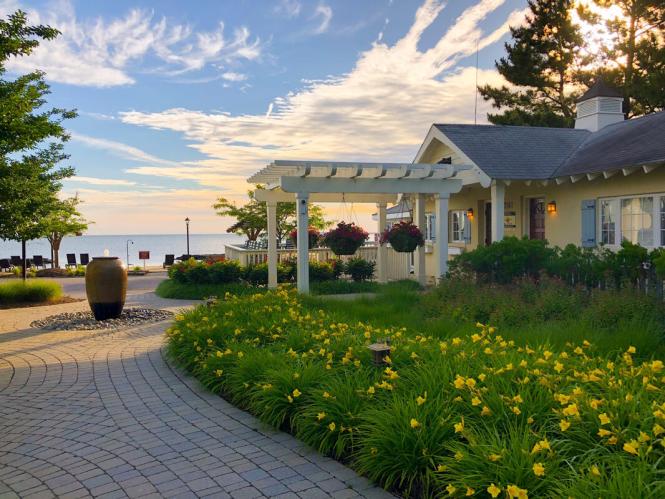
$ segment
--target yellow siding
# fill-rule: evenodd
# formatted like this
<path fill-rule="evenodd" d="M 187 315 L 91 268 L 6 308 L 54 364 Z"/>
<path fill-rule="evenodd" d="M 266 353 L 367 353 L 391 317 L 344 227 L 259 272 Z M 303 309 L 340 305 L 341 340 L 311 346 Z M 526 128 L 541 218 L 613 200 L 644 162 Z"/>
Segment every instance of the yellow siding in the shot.
<path fill-rule="evenodd" d="M 558 185 L 551 180 L 545 187 L 539 182 L 534 182 L 529 187 L 523 181 L 513 182 L 506 189 L 506 211 L 516 211 L 516 229 L 505 228 L 505 236 L 520 236 L 528 234 L 528 199 L 534 197 L 545 197 L 545 203 L 555 200 L 557 207 L 557 214 L 545 214 L 545 235 L 550 244 L 562 247 L 570 243 L 581 245 L 581 204 L 583 200 L 597 199 L 605 197 L 626 196 L 665 192 L 665 167 L 660 167 L 646 175 L 641 169 L 626 177 L 620 172 L 606 180 L 601 176 L 591 181 L 585 178 L 575 183 L 568 182 Z M 449 210 L 466 210 L 473 207 L 474 213 L 471 230 L 472 239 L 469 245 L 450 244 L 467 250 L 475 248 L 484 239 L 484 203 L 490 200 L 490 189 L 485 189 L 477 185 L 465 187 L 459 194 L 451 195 Z M 432 146 L 424 154 L 423 159 L 439 157 L 453 152 L 434 140 Z M 434 254 L 428 254 L 426 258 L 426 268 L 428 275 L 434 275 Z M 427 212 L 434 212 L 434 199 L 427 199 Z"/>

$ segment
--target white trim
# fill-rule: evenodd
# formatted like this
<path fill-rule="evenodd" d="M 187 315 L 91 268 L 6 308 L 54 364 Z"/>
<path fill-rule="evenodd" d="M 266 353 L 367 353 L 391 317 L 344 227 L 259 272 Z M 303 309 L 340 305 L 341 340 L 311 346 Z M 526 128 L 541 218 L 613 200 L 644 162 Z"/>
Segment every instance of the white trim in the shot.
<path fill-rule="evenodd" d="M 463 244 L 466 243 L 464 236 L 464 224 L 467 223 L 466 214 L 466 210 L 450 210 L 449 215 L 449 222 L 450 226 L 449 233 L 449 243 L 459 243 Z M 462 224 L 458 229 L 459 237 L 458 239 L 455 238 L 454 221 L 454 215 L 461 216 Z"/>

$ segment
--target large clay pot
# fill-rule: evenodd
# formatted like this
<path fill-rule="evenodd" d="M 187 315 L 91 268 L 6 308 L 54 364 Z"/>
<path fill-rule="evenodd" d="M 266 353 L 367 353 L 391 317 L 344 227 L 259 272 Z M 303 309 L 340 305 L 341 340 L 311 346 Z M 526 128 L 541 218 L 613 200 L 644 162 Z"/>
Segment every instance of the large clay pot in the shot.
<path fill-rule="evenodd" d="M 87 298 L 91 309 L 96 320 L 103 320 L 120 317 L 125 303 L 127 285 L 127 269 L 124 263 L 117 257 L 94 257 L 92 261 L 87 265 L 85 278 Z"/>

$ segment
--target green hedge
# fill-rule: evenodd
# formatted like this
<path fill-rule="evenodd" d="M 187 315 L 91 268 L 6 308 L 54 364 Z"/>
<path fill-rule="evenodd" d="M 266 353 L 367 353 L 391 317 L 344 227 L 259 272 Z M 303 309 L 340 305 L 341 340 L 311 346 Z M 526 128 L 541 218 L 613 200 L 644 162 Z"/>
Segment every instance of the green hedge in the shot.
<path fill-rule="evenodd" d="M 658 249 L 649 252 L 646 248 L 624 241 L 617 252 L 604 247 L 592 248 L 581 248 L 571 244 L 564 248 L 552 247 L 545 241 L 524 238 L 508 237 L 500 241 L 458 255 L 450 262 L 450 274 L 454 276 L 471 274 L 486 282 L 510 283 L 523 278 L 538 279 L 544 274 L 561 279 L 570 284 L 576 285 L 581 284 L 591 287 L 602 286 L 610 286 L 618 288 L 627 285 L 637 285 L 649 279 L 653 282 L 656 278 L 665 279 L 665 251 Z"/>
<path fill-rule="evenodd" d="M 62 296 L 62 289 L 60 285 L 54 282 L 39 280 L 20 281 L 14 281 L 4 284 L 0 284 L 0 304 L 33 303 L 45 302 L 54 300 Z"/>

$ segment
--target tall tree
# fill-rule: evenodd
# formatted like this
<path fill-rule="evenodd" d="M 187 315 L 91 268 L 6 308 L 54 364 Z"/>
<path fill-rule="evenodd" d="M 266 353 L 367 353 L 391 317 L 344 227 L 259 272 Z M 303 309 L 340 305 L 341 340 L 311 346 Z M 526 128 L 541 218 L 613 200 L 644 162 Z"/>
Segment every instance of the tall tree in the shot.
<path fill-rule="evenodd" d="M 59 251 L 61 243 L 64 237 L 68 235 L 75 235 L 79 234 L 87 229 L 90 222 L 83 218 L 77 207 L 80 203 L 79 197 L 74 197 L 57 202 L 54 210 L 46 216 L 43 222 L 47 239 L 51 246 L 51 254 L 54 267 L 59 268 Z"/>
<path fill-rule="evenodd" d="M 511 28 L 512 41 L 505 44 L 507 55 L 496 62 L 497 71 L 514 87 L 502 86 L 497 88 L 489 85 L 478 87 L 482 97 L 503 112 L 488 115 L 489 121 L 496 124 L 539 126 L 570 127 L 574 124 L 575 95 L 570 92 L 570 86 L 576 82 L 575 66 L 580 56 L 579 51 L 583 42 L 579 28 L 572 20 L 571 11 L 574 0 L 528 0 L 529 13 L 523 26 Z"/>
<path fill-rule="evenodd" d="M 218 215 L 232 217 L 237 221 L 228 228 L 226 232 L 244 235 L 250 241 L 255 241 L 264 234 L 267 229 L 267 209 L 266 204 L 255 199 L 254 191 L 249 190 L 249 202 L 240 206 L 224 198 L 220 197 L 213 206 Z M 293 203 L 277 203 L 277 236 L 279 240 L 283 239 L 296 227 L 296 206 L 294 201 Z M 322 208 L 312 204 L 309 208 L 309 226 L 322 230 L 331 224 L 325 220 Z"/>
<path fill-rule="evenodd" d="M 60 32 L 44 25 L 28 26 L 26 14 L 20 10 L 0 21 L 0 213 L 0 238 L 22 241 L 23 275 L 25 279 L 25 241 L 45 235 L 44 220 L 58 204 L 57 194 L 61 187 L 60 180 L 74 175 L 74 169 L 67 167 L 57 167 L 58 163 L 69 157 L 64 152 L 64 142 L 69 138 L 61 122 L 76 116 L 76 112 L 57 108 L 45 109 L 46 96 L 51 92 L 42 72 L 35 71 L 11 80 L 5 78 L 7 61 L 11 58 L 29 56 L 41 40 L 53 40 Z"/>
<path fill-rule="evenodd" d="M 604 68 L 605 77 L 624 92 L 624 111 L 627 118 L 665 109 L 665 78 L 664 74 L 665 64 L 665 2 L 661 0 L 594 0 L 595 4 L 601 8 L 618 7 L 623 15 L 604 20 L 589 8 L 579 7 L 580 17 L 593 24 L 601 26 L 611 37 L 611 42 L 602 48 L 605 60 L 612 61 L 610 65 Z"/>

